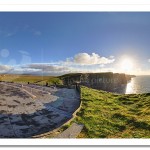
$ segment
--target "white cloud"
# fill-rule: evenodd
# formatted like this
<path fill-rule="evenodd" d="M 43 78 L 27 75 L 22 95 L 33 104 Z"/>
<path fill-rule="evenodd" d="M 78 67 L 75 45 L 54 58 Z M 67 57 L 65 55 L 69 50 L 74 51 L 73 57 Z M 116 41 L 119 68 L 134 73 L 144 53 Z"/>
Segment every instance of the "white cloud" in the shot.
<path fill-rule="evenodd" d="M 4 58 L 8 57 L 10 52 L 9 51 L 8 49 L 2 49 L 0 52 L 0 56 Z"/>
<path fill-rule="evenodd" d="M 13 37 L 11 36 L 17 35 L 15 34 L 19 31 L 18 30 L 17 28 L 14 29 L 10 31 L 9 29 L 9 31 L 5 29 L 1 31 L 0 32 L 1 35 L 6 38 L 9 37 Z"/>
<path fill-rule="evenodd" d="M 9 72 L 12 68 L 11 66 L 5 65 L 0 65 L 0 73 L 5 73 Z"/>
<path fill-rule="evenodd" d="M 150 59 L 148 59 L 148 62 L 150 62 Z"/>
<path fill-rule="evenodd" d="M 90 72 L 106 72 L 112 70 L 112 69 L 107 67 L 106 69 L 105 65 L 108 64 L 113 63 L 115 60 L 113 56 L 107 57 L 109 58 L 104 57 L 100 57 L 98 54 L 94 53 L 91 54 L 91 55 L 87 53 L 78 53 L 80 54 L 76 54 L 73 58 L 68 58 L 64 61 L 59 61 L 48 63 L 31 63 L 31 61 L 27 61 L 30 63 L 20 63 L 20 65 L 14 67 L 6 66 L 0 66 L 0 70 L 10 71 L 9 72 L 9 73 L 18 74 L 34 74 L 53 75 L 60 75 L 68 73 L 75 73 L 79 72 L 83 73 Z M 21 51 L 19 52 L 26 55 L 28 54 L 23 51 Z"/>
<path fill-rule="evenodd" d="M 27 24 L 25 25 L 24 26 L 22 29 L 27 32 L 34 34 L 33 35 L 39 36 L 43 33 L 37 29 L 31 27 L 31 26 Z"/>
<path fill-rule="evenodd" d="M 94 65 L 92 66 L 86 67 L 82 65 L 81 67 L 75 67 L 67 66 L 69 67 L 61 66 L 52 66 L 49 64 L 32 64 L 28 65 L 22 66 L 17 66 L 13 68 L 9 67 L 8 68 L 3 66 L 3 72 L 0 73 L 20 74 L 36 74 L 43 75 L 41 74 L 46 75 L 61 75 L 69 73 L 88 73 L 92 72 L 90 73 L 107 72 L 119 72 L 116 70 L 113 69 L 115 68 L 108 68 L 110 67 L 106 68 L 106 67 L 104 68 L 98 67 Z M 2 69 L 1 66 L 0 69 Z"/>
<path fill-rule="evenodd" d="M 80 53 L 76 54 L 73 58 L 67 58 L 65 62 L 65 63 L 69 63 L 67 64 L 71 63 L 83 65 L 92 65 L 99 64 L 103 65 L 113 63 L 115 60 L 113 56 L 108 57 L 110 58 L 105 57 L 101 57 L 101 56 L 95 53 L 92 53 L 91 55 L 87 53 Z"/>
<path fill-rule="evenodd" d="M 34 35 L 40 36 L 42 34 L 41 31 L 34 31 L 34 33 L 33 31 Z"/>
<path fill-rule="evenodd" d="M 22 72 L 34 73 L 41 74 L 58 75 L 62 75 L 68 73 L 80 73 L 78 72 L 82 73 L 93 72 L 91 73 L 98 72 L 109 72 L 114 70 L 111 68 L 103 68 L 99 65 L 91 65 L 87 66 L 81 65 L 76 66 L 72 65 L 68 66 L 69 65 L 65 66 L 62 64 L 53 65 L 51 64 L 29 64 L 31 65 L 22 66 L 21 69 L 22 67 Z"/>
<path fill-rule="evenodd" d="M 46 74 L 53 75 L 61 75 L 66 73 L 70 73 L 71 72 L 71 68 L 65 66 L 59 65 L 44 64 L 40 63 L 34 63 L 36 64 L 31 64 L 23 66 L 22 65 L 20 70 L 23 72 L 25 72 L 25 71 L 29 73 L 45 74 L 48 75 Z"/>
<path fill-rule="evenodd" d="M 109 71 L 113 69 L 103 67 L 107 64 L 113 63 L 115 61 L 114 56 L 111 56 L 107 58 L 105 57 L 101 57 L 97 54 L 96 53 L 92 53 L 91 55 L 87 53 L 78 53 L 80 54 L 76 54 L 73 58 L 68 58 L 64 61 L 53 62 L 49 63 L 39 63 L 29 64 L 21 67 L 22 71 L 23 69 L 26 70 L 28 72 L 35 72 L 39 74 L 44 73 L 42 74 L 59 75 L 67 73 L 85 72 L 100 72 Z"/>
<path fill-rule="evenodd" d="M 24 55 L 28 55 L 30 54 L 26 51 L 20 50 L 18 52 Z"/>
<path fill-rule="evenodd" d="M 6 37 L 10 37 L 16 34 L 12 32 L 8 32 L 10 33 L 6 33 L 5 36 Z"/>
<path fill-rule="evenodd" d="M 35 69 L 39 69 L 43 71 L 48 71 L 46 72 L 51 71 L 49 72 L 56 71 L 64 71 L 69 69 L 66 67 L 54 65 L 46 64 L 31 64 L 27 66 L 28 68 Z"/>

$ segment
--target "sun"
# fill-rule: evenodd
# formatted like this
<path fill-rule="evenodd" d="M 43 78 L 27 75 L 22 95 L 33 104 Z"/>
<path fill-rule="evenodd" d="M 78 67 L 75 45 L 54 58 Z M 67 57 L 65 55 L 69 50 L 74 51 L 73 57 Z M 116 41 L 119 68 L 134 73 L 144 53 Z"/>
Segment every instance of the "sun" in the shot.
<path fill-rule="evenodd" d="M 130 72 L 133 71 L 134 64 L 132 59 L 128 58 L 124 58 L 121 63 L 121 67 L 122 71 L 126 72 Z"/>

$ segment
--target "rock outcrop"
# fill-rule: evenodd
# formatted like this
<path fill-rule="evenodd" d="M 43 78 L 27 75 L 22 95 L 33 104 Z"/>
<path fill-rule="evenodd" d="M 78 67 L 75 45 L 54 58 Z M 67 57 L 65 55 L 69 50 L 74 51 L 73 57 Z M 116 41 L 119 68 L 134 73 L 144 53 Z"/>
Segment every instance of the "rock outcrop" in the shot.
<path fill-rule="evenodd" d="M 67 74 L 62 76 L 63 81 L 64 85 L 70 86 L 73 85 L 83 85 L 92 88 L 106 91 L 115 92 L 123 93 L 122 90 L 124 90 L 127 84 L 131 79 L 134 76 L 130 75 L 116 73 L 108 72 L 106 73 L 83 73 Z"/>

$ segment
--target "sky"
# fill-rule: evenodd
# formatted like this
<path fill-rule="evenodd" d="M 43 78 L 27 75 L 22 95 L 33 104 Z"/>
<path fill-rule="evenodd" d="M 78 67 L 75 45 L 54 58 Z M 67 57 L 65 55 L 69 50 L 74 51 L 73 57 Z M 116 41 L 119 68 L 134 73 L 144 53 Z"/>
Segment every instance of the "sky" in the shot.
<path fill-rule="evenodd" d="M 0 73 L 29 74 L 59 75 L 67 73 L 86 72 L 114 72 L 141 75 L 150 75 L 150 12 L 0 12 Z"/>

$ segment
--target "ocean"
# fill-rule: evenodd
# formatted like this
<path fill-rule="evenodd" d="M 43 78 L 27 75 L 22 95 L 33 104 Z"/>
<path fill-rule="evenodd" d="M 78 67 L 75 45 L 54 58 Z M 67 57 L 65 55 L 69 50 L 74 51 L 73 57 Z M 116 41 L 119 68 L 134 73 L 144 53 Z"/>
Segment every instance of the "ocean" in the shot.
<path fill-rule="evenodd" d="M 127 85 L 125 94 L 137 94 L 146 93 L 150 93 L 150 75 L 145 75 L 141 76 L 137 76 L 131 79 L 131 80 Z"/>

